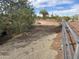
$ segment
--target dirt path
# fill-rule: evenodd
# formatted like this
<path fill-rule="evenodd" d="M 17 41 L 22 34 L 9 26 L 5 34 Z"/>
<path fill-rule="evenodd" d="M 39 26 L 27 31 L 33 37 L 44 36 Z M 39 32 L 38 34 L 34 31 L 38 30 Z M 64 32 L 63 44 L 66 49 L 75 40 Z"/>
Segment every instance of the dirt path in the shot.
<path fill-rule="evenodd" d="M 1 56 L 0 54 L 0 59 L 55 59 L 55 58 L 57 54 L 57 52 L 55 50 L 51 49 L 51 45 L 53 41 L 53 40 L 56 36 L 58 34 L 50 34 L 52 35 L 45 36 L 41 38 L 40 38 L 36 41 L 34 41 L 30 44 L 24 47 L 22 47 L 17 49 L 11 50 L 13 51 L 8 51 L 8 54 L 5 50 L 4 52 Z"/>
<path fill-rule="evenodd" d="M 29 33 L 25 33 L 24 35 L 24 33 L 20 35 L 19 34 L 17 38 L 17 36 L 11 39 L 4 44 L 2 45 L 0 45 L 0 59 L 55 59 L 57 54 L 59 53 L 55 50 L 51 48 L 53 47 L 51 46 L 54 40 L 55 37 L 56 39 L 57 34 L 54 34 L 60 32 L 61 28 L 62 27 L 58 25 L 58 24 L 56 25 L 52 26 L 54 25 L 50 26 L 37 26 Z"/>

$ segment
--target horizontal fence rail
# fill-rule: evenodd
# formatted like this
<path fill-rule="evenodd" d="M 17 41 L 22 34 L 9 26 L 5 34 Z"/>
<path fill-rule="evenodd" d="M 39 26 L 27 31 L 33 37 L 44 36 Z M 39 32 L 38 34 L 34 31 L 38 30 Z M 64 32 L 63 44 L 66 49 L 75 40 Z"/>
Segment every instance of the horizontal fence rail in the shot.
<path fill-rule="evenodd" d="M 62 37 L 63 41 L 62 39 L 63 47 L 64 55 L 64 59 L 79 59 L 79 37 L 75 31 L 69 26 L 68 22 L 67 22 L 63 20 L 62 23 Z M 68 33 L 70 33 L 73 38 L 73 39 L 75 42 L 75 51 L 74 48 L 73 44 L 70 43 L 70 42 Z"/>

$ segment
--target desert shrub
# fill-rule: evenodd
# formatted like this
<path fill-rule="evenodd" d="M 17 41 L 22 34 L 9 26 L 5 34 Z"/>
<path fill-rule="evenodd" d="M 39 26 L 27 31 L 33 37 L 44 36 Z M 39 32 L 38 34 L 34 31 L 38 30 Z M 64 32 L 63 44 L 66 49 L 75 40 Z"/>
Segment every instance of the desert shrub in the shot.
<path fill-rule="evenodd" d="M 9 9 L 3 11 L 7 12 L 5 13 L 1 12 L 0 15 L 0 33 L 3 33 L 1 32 L 6 31 L 10 36 L 12 34 L 25 32 L 31 29 L 33 26 L 32 24 L 34 23 L 34 12 L 32 7 L 27 3 L 26 4 L 26 0 L 21 0 L 23 1 L 19 0 L 17 1 L 19 2 L 12 2 L 12 1 L 8 3 L 6 0 L 6 2 L 11 5 L 6 7 Z M 6 8 L 4 4 L 5 10 Z M 2 3 L 3 3 L 3 2 L 2 1 Z"/>

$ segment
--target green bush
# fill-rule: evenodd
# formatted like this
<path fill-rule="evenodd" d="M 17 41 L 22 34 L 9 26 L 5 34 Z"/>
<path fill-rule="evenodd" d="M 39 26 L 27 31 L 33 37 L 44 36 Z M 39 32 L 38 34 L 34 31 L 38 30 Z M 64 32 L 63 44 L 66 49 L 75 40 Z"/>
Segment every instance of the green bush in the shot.
<path fill-rule="evenodd" d="M 32 10 L 28 9 L 24 8 L 26 9 L 21 9 L 17 10 L 17 14 L 12 15 L 12 20 L 13 18 L 12 23 L 12 27 L 13 27 L 15 31 L 20 33 L 21 32 L 27 31 L 31 28 L 33 23 L 34 23 L 34 19 Z"/>
<path fill-rule="evenodd" d="M 33 8 L 30 7 L 27 3 L 27 7 L 25 3 L 24 5 L 21 5 L 22 4 L 26 1 L 22 1 L 22 3 L 21 3 L 21 1 L 20 2 L 18 2 L 21 6 L 18 7 L 18 9 L 17 9 L 17 4 L 14 3 L 14 6 L 12 4 L 11 9 L 13 7 L 13 8 L 16 6 L 16 8 L 15 9 L 17 9 L 17 10 L 15 10 L 13 9 L 13 10 L 12 9 L 10 10 L 10 12 L 6 13 L 5 15 L 4 13 L 0 14 L 0 33 L 3 32 L 4 30 L 6 30 L 8 34 L 14 34 L 14 33 L 22 33 L 22 32 L 25 32 L 32 28 L 33 25 L 32 25 L 34 23 L 34 11 L 33 11 Z M 11 11 L 12 10 L 12 11 Z"/>

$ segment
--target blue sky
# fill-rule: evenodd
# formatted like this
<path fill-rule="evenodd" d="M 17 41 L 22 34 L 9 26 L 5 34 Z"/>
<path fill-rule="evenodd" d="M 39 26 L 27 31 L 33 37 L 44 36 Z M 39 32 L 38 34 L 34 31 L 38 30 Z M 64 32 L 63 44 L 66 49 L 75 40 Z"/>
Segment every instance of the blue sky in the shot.
<path fill-rule="evenodd" d="M 30 0 L 28 1 L 32 3 L 30 4 L 33 5 L 33 6 L 35 10 L 34 10 L 37 15 L 41 15 L 39 13 L 40 10 L 44 8 L 45 9 L 49 12 L 50 16 L 52 14 L 56 15 L 65 16 L 71 16 L 77 14 L 79 14 L 79 0 Z"/>

